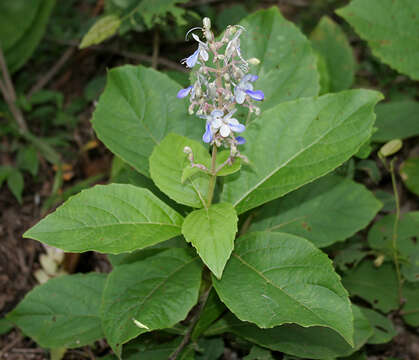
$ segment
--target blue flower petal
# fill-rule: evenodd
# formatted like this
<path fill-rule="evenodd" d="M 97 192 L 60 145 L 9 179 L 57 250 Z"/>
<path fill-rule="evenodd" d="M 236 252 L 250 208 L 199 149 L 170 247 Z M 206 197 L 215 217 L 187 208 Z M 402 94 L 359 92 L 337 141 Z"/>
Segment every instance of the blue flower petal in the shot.
<path fill-rule="evenodd" d="M 248 80 L 251 82 L 253 82 L 257 80 L 258 79 L 258 75 L 251 75 L 250 79 Z"/>
<path fill-rule="evenodd" d="M 189 95 L 190 92 L 193 86 L 189 86 L 189 87 L 182 89 L 177 93 L 177 98 L 184 98 Z"/>
<path fill-rule="evenodd" d="M 246 127 L 242 124 L 239 124 L 229 123 L 230 128 L 235 132 L 240 132 L 238 133 L 245 131 Z"/>
<path fill-rule="evenodd" d="M 199 47 L 193 54 L 188 57 L 189 58 L 184 59 L 182 63 L 186 63 L 186 67 L 190 68 L 194 67 L 198 60 L 199 51 Z"/>
<path fill-rule="evenodd" d="M 209 123 L 207 123 L 206 126 L 206 130 L 202 138 L 202 140 L 206 143 L 210 143 L 212 140 L 212 136 L 211 127 Z"/>
<path fill-rule="evenodd" d="M 264 99 L 264 95 L 263 91 L 259 90 L 254 91 L 250 90 L 246 90 L 246 93 L 254 100 L 260 101 Z"/>
<path fill-rule="evenodd" d="M 245 138 L 244 138 L 240 136 L 239 136 L 235 138 L 238 144 L 241 145 L 246 143 L 246 142 Z"/>

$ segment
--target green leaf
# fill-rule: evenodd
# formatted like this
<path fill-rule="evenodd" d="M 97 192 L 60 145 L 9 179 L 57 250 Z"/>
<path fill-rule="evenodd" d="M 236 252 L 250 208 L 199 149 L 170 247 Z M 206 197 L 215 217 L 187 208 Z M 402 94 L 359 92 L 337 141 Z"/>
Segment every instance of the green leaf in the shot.
<path fill-rule="evenodd" d="M 380 183 L 381 177 L 381 173 L 376 161 L 372 160 L 360 160 L 362 161 L 358 162 L 356 166 L 358 170 L 361 170 L 367 173 L 371 180 L 376 184 Z"/>
<path fill-rule="evenodd" d="M 95 23 L 83 37 L 79 47 L 81 49 L 88 47 L 92 45 L 98 44 L 102 42 L 115 34 L 121 24 L 121 20 L 118 16 L 114 15 L 108 15 L 101 18 L 97 21 Z"/>
<path fill-rule="evenodd" d="M 350 88 L 353 84 L 356 65 L 352 49 L 345 34 L 342 30 L 339 25 L 335 23 L 332 19 L 324 15 L 310 36 L 311 43 L 314 49 L 320 53 L 325 60 L 330 79 L 330 92 L 337 92 Z"/>
<path fill-rule="evenodd" d="M 193 256 L 192 252 L 185 249 L 169 249 L 140 261 L 130 264 L 117 266 L 109 275 L 104 291 L 101 310 L 102 318 L 102 325 L 108 342 L 117 355 L 120 356 L 122 345 L 142 333 L 149 331 L 171 327 L 185 318 L 191 308 L 196 304 L 201 281 L 202 266 L 197 256 Z"/>
<path fill-rule="evenodd" d="M 237 226 L 238 218 L 233 206 L 228 203 L 220 203 L 212 205 L 208 208 L 193 211 L 186 217 L 182 226 L 182 233 L 187 241 L 191 243 L 196 249 L 199 255 L 203 261 L 217 278 L 221 278 L 224 268 L 230 256 L 234 246 L 234 239 L 237 232 Z"/>
<path fill-rule="evenodd" d="M 187 156 L 184 152 L 185 146 L 189 146 L 193 152 L 195 162 L 210 167 L 210 157 L 208 151 L 199 143 L 195 141 L 176 134 L 169 134 L 159 145 L 155 147 L 150 158 L 150 169 L 151 177 L 158 188 L 172 199 L 179 203 L 198 208 L 205 206 L 207 199 L 210 176 L 201 171 L 187 178 L 184 183 L 182 181 L 183 171 L 190 163 Z"/>
<path fill-rule="evenodd" d="M 303 237 L 311 241 L 318 247 L 324 247 L 346 239 L 365 227 L 373 220 L 382 205 L 364 186 L 353 181 L 336 176 L 326 176 L 291 193 L 282 198 L 265 205 L 257 215 L 250 229 L 258 231 L 271 231 L 289 233 Z"/>
<path fill-rule="evenodd" d="M 221 199 L 234 205 L 238 214 L 281 196 L 331 171 L 350 158 L 371 135 L 374 120 L 373 107 L 383 96 L 379 93 L 367 90 L 349 90 L 340 93 L 311 98 L 304 98 L 291 102 L 283 103 L 265 112 L 247 127 L 246 136 L 250 140 L 245 146 L 243 152 L 250 160 L 252 167 L 245 167 L 237 174 L 226 178 Z"/>
<path fill-rule="evenodd" d="M 376 125 L 379 130 L 372 135 L 372 140 L 378 142 L 386 142 L 396 138 L 403 139 L 419 135 L 419 103 L 414 101 L 397 101 L 380 104 L 378 104 L 376 108 L 377 118 Z"/>
<path fill-rule="evenodd" d="M 14 1 L 4 1 L 0 3 L 0 42 L 3 51 L 6 51 L 20 40 L 24 34 L 30 27 L 40 7 L 42 0 L 34 0 L 29 2 L 26 0 L 18 0 Z"/>
<path fill-rule="evenodd" d="M 113 184 L 109 185 L 98 185 L 71 198 L 55 211 L 25 233 L 24 236 L 70 252 L 96 251 L 115 254 L 132 251 L 152 245 L 180 234 L 183 218 L 160 200 L 148 190 L 124 184 Z"/>
<path fill-rule="evenodd" d="M 335 273 L 330 259 L 307 240 L 289 234 L 262 232 L 250 233 L 237 239 L 235 245 L 235 250 L 226 267 L 221 281 L 213 278 L 214 286 L 220 298 L 225 304 L 240 320 L 252 322 L 262 328 L 269 328 L 286 323 L 295 323 L 305 327 L 316 326 L 323 326 L 331 328 L 341 334 L 349 344 L 353 344 L 353 336 L 352 313 L 347 293 L 341 284 L 339 276 Z M 239 297 L 238 294 L 247 294 Z"/>
<path fill-rule="evenodd" d="M 233 163 L 225 165 L 221 170 L 217 172 L 217 176 L 226 176 L 235 173 L 241 169 L 242 161 L 240 158 L 235 158 Z M 220 167 L 222 165 L 227 161 L 230 156 L 230 151 L 226 150 L 217 154 L 216 161 L 216 168 Z"/>
<path fill-rule="evenodd" d="M 391 320 L 377 312 L 371 309 L 365 308 L 361 308 L 363 313 L 369 321 L 373 328 L 374 332 L 373 336 L 368 340 L 367 344 L 382 344 L 390 342 L 393 337 L 397 335 L 396 331 L 393 324 Z"/>
<path fill-rule="evenodd" d="M 172 352 L 176 350 L 182 340 L 179 337 L 169 342 L 158 342 L 160 343 L 146 341 L 147 339 L 142 338 L 149 334 L 144 334 L 134 341 L 124 346 L 123 350 L 123 354 L 122 358 L 125 360 L 167 360 Z"/>
<path fill-rule="evenodd" d="M 402 164 L 400 168 L 400 174 L 403 181 L 407 188 L 412 192 L 419 196 L 419 157 L 411 157 Z"/>
<path fill-rule="evenodd" d="M 19 151 L 17 155 L 17 165 L 20 169 L 29 171 L 33 176 L 36 176 L 38 172 L 38 167 L 39 163 L 36 150 L 33 146 L 27 146 L 19 149 Z"/>
<path fill-rule="evenodd" d="M 419 211 L 401 214 L 397 229 L 396 247 L 400 255 L 401 271 L 408 281 L 419 281 L 419 246 L 418 242 L 419 236 Z M 391 259 L 393 255 L 393 229 L 395 218 L 395 214 L 389 214 L 375 223 L 368 233 L 368 243 L 371 248 L 382 251 Z"/>
<path fill-rule="evenodd" d="M 411 326 L 415 327 L 419 327 L 419 284 L 405 283 L 403 287 L 403 296 L 406 301 L 405 305 L 403 306 L 402 313 L 403 318 L 405 322 Z"/>
<path fill-rule="evenodd" d="M 411 77 L 412 79 L 419 80 L 419 37 L 415 35 L 419 34 L 419 23 L 417 19 L 419 12 L 419 4 L 417 0 L 405 0 L 401 1 L 387 0 L 352 0 L 349 5 L 336 11 L 336 13 L 350 23 L 361 38 L 367 41 L 374 55 L 378 57 L 382 61 L 398 71 Z"/>
<path fill-rule="evenodd" d="M 265 99 L 260 105 L 262 110 L 266 110 L 277 105 L 278 103 L 304 97 L 317 95 L 319 90 L 318 75 L 316 67 L 317 59 L 307 39 L 295 25 L 283 17 L 276 6 L 266 10 L 259 10 L 244 19 L 239 23 L 247 29 L 240 39 L 240 48 L 245 59 L 258 58 L 260 62 L 259 66 L 251 67 L 251 73 L 259 75 L 259 79 L 255 84 L 256 88 L 264 91 Z"/>
<path fill-rule="evenodd" d="M 12 322 L 11 322 L 5 318 L 1 318 L 0 321 L 0 335 L 2 335 L 6 334 L 13 329 L 14 326 Z"/>
<path fill-rule="evenodd" d="M 356 295 L 369 302 L 374 308 L 386 313 L 399 307 L 398 294 L 398 285 L 396 273 L 393 265 L 389 263 L 384 263 L 379 268 L 375 267 L 371 261 L 364 260 L 361 264 L 346 274 L 342 279 L 342 283 L 352 296 Z"/>
<path fill-rule="evenodd" d="M 339 356 L 347 356 L 363 346 L 367 340 L 373 333 L 373 331 L 368 321 L 357 306 L 352 305 L 352 310 L 354 317 L 354 342 L 355 346 L 351 347 L 338 333 L 326 327 L 311 327 L 307 328 L 293 324 L 288 324 L 268 329 L 261 329 L 254 325 L 249 323 L 240 321 L 231 314 L 224 317 L 212 326 L 206 334 L 231 332 L 252 342 L 269 349 L 304 358 L 325 360 Z"/>
<path fill-rule="evenodd" d="M 4 52 L 9 71 L 13 73 L 22 67 L 32 55 L 41 40 L 43 36 L 51 13 L 55 5 L 55 0 L 44 0 L 42 1 L 36 0 L 39 5 L 37 9 L 36 14 L 30 24 L 30 26 L 24 26 L 25 31 L 13 45 Z M 27 1 L 23 1 L 24 5 L 22 4 L 22 0 L 18 1 L 22 7 L 14 14 L 22 17 L 23 21 L 27 21 L 26 16 L 26 11 Z M 16 16 L 11 21 L 16 21 L 15 26 L 20 26 L 21 20 L 16 20 Z M 4 22 L 2 17 L 0 22 Z M 0 14 L 3 14 L 0 8 Z M 32 18 L 31 14 L 28 18 Z"/>
<path fill-rule="evenodd" d="M 326 59 L 318 52 L 316 52 L 317 58 L 317 68 L 319 75 L 319 80 L 320 88 L 319 95 L 321 95 L 326 94 L 330 92 L 330 77 L 329 70 L 327 66 Z"/>
<path fill-rule="evenodd" d="M 150 178 L 143 175 L 137 171 L 118 157 L 115 156 L 112 163 L 111 177 L 110 182 L 115 183 L 126 184 L 130 184 L 138 187 L 145 188 L 149 190 L 161 200 L 180 213 L 184 214 L 190 209 L 187 207 L 179 204 L 171 199 L 162 192 L 159 189 Z"/>
<path fill-rule="evenodd" d="M 342 245 L 342 247 L 335 252 L 334 262 L 335 266 L 342 271 L 347 271 L 349 268 L 357 266 L 367 255 L 368 257 L 368 251 L 364 250 L 363 238 L 359 236 L 355 236 L 346 243 Z"/>
<path fill-rule="evenodd" d="M 7 184 L 10 190 L 21 205 L 22 202 L 22 194 L 24 186 L 24 180 L 22 175 L 20 171 L 16 169 L 12 169 L 8 175 L 7 180 Z"/>
<path fill-rule="evenodd" d="M 274 358 L 269 350 L 262 348 L 258 346 L 252 346 L 252 347 L 248 355 L 243 358 L 243 360 L 274 360 Z"/>
<path fill-rule="evenodd" d="M 91 273 L 85 274 L 66 275 L 51 279 L 43 285 L 38 286 L 31 290 L 11 313 L 6 317 L 17 325 L 26 335 L 31 337 L 41 346 L 47 348 L 57 348 L 61 347 L 74 348 L 90 344 L 103 337 L 99 313 L 100 301 L 106 278 L 106 274 Z"/>
<path fill-rule="evenodd" d="M 166 135 L 172 132 L 197 139 L 201 138 L 204 129 L 203 120 L 187 115 L 187 100 L 175 98 L 181 86 L 167 76 L 152 69 L 139 66 L 132 66 L 128 65 L 113 69 L 108 72 L 106 89 L 100 98 L 92 119 L 93 126 L 99 138 L 109 149 L 144 175 L 149 176 L 149 164 L 148 159 L 154 147 L 160 143 Z"/>

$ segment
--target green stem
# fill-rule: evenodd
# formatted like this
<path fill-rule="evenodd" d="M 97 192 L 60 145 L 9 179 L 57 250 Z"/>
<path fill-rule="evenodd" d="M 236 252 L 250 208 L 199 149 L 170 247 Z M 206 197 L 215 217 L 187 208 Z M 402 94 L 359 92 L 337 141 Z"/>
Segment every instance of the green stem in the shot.
<path fill-rule="evenodd" d="M 393 256 L 398 282 L 398 290 L 399 304 L 402 305 L 402 280 L 400 270 L 400 266 L 398 256 L 397 245 L 398 227 L 400 216 L 400 205 L 394 168 L 394 163 L 395 159 L 392 159 L 390 163 L 390 169 L 389 169 L 391 176 L 393 190 L 395 198 L 396 206 L 396 214 L 393 226 L 392 243 Z"/>
<path fill-rule="evenodd" d="M 217 174 L 216 176 L 216 162 L 217 148 L 215 144 L 214 143 L 212 150 L 211 170 L 211 177 L 210 179 L 208 192 L 207 207 L 209 207 L 212 203 L 215 187 Z"/>

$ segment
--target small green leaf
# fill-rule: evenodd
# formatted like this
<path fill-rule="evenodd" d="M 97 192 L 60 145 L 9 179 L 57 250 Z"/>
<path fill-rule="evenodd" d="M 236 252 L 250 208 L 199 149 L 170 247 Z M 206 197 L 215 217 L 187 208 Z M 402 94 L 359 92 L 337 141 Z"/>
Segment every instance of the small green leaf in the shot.
<path fill-rule="evenodd" d="M 393 264 L 385 263 L 378 268 L 374 266 L 372 261 L 364 260 L 361 264 L 350 271 L 342 278 L 342 283 L 352 296 L 356 295 L 369 302 L 374 308 L 386 313 L 399 307 L 398 294 L 398 285 L 396 273 Z"/>
<path fill-rule="evenodd" d="M 102 325 L 108 342 L 117 355 L 120 356 L 123 344 L 144 332 L 172 327 L 178 322 L 184 320 L 191 308 L 196 304 L 201 281 L 202 266 L 197 256 L 193 256 L 192 250 L 184 249 L 170 249 L 134 263 L 117 266 L 109 275 L 104 291 L 101 310 L 102 318 Z M 137 322 L 142 323 L 142 327 L 136 326 Z"/>
<path fill-rule="evenodd" d="M 397 138 L 403 139 L 419 135 L 419 103 L 415 101 L 395 101 L 377 105 L 376 110 L 377 116 L 376 125 L 379 130 L 372 135 L 372 140 L 378 142 L 385 142 Z"/>
<path fill-rule="evenodd" d="M 262 328 L 269 328 L 286 323 L 295 323 L 305 327 L 316 326 L 325 326 L 337 331 L 349 344 L 353 344 L 353 334 L 352 313 L 347 293 L 341 284 L 339 276 L 335 273 L 330 259 L 307 240 L 293 235 L 282 233 L 257 232 L 248 234 L 237 239 L 235 243 L 235 250 L 226 267 L 221 280 L 213 279 L 213 284 L 220 298 L 233 313 L 242 320 L 252 322 Z M 238 294 L 247 294 L 239 297 Z"/>
<path fill-rule="evenodd" d="M 242 162 L 243 161 L 239 158 L 235 158 L 233 163 L 231 164 L 227 163 L 221 170 L 217 172 L 217 176 L 225 176 L 230 175 L 240 170 Z M 230 156 L 230 151 L 226 150 L 217 154 L 216 161 L 216 169 L 222 165 L 227 161 Z"/>
<path fill-rule="evenodd" d="M 367 344 L 382 344 L 390 342 L 393 337 L 397 334 L 393 324 L 391 320 L 377 312 L 371 309 L 365 308 L 361 308 L 363 313 L 369 321 L 373 328 L 374 332 L 373 336 L 368 340 Z"/>
<path fill-rule="evenodd" d="M 29 146 L 25 147 L 22 147 L 19 151 L 17 157 L 17 165 L 20 169 L 29 171 L 33 176 L 36 176 L 38 172 L 38 167 L 39 163 L 36 150 L 33 146 Z"/>
<path fill-rule="evenodd" d="M 412 157 L 403 162 L 400 168 L 400 175 L 404 183 L 409 190 L 419 196 L 419 157 Z"/>
<path fill-rule="evenodd" d="M 168 239 L 180 234 L 183 218 L 160 200 L 148 190 L 124 184 L 112 184 L 110 185 L 98 185 L 71 198 L 55 211 L 25 233 L 25 237 L 32 238 L 52 246 L 71 252 L 82 252 L 92 250 L 100 252 L 116 254 L 131 251 L 149 246 Z"/>
<path fill-rule="evenodd" d="M 20 171 L 16 169 L 12 169 L 8 175 L 7 180 L 7 184 L 10 190 L 21 205 L 22 202 L 22 194 L 24 186 L 24 180 L 22 175 Z"/>
<path fill-rule="evenodd" d="M 229 259 L 234 246 L 234 240 L 237 230 L 237 224 L 238 218 L 233 206 L 227 203 L 218 203 L 207 208 L 193 211 L 186 217 L 182 226 L 182 233 L 187 241 L 192 243 L 203 261 L 217 278 L 221 278 L 225 265 Z"/>
<path fill-rule="evenodd" d="M 325 60 L 328 71 L 330 75 L 330 92 L 337 92 L 348 89 L 352 86 L 354 80 L 355 66 L 355 61 L 352 49 L 345 34 L 337 23 L 327 16 L 324 16 L 310 35 L 310 38 L 313 48 L 320 53 Z"/>
<path fill-rule="evenodd" d="M 368 321 L 357 306 L 352 305 L 352 310 L 354 317 L 354 347 L 350 346 L 340 335 L 331 329 L 326 327 L 304 327 L 293 324 L 288 324 L 268 329 L 261 329 L 254 325 L 239 320 L 230 313 L 218 321 L 204 334 L 209 336 L 226 332 L 231 332 L 247 340 L 274 351 L 279 351 L 291 355 L 311 359 L 333 359 L 339 356 L 346 356 L 351 354 L 364 345 L 369 337 L 374 333 Z"/>
<path fill-rule="evenodd" d="M 419 245 L 418 241 L 419 237 L 419 211 L 401 214 L 397 229 L 396 247 L 400 255 L 401 271 L 408 281 L 419 281 Z M 375 223 L 368 233 L 368 243 L 371 248 L 382 251 L 391 259 L 393 255 L 393 230 L 395 218 L 395 214 L 389 214 Z"/>
<path fill-rule="evenodd" d="M 40 346 L 48 348 L 57 348 L 61 347 L 74 348 L 90 344 L 103 337 L 99 314 L 100 302 L 106 278 L 106 274 L 91 273 L 87 274 L 66 275 L 51 279 L 43 285 L 38 286 L 31 290 L 11 313 L 6 317 L 16 325 L 27 335 L 34 339 Z"/>
<path fill-rule="evenodd" d="M 239 214 L 281 196 L 328 173 L 350 158 L 371 135 L 374 120 L 373 107 L 383 96 L 379 93 L 367 90 L 349 90 L 335 94 L 331 94 L 313 98 L 304 98 L 294 101 L 280 104 L 263 113 L 246 128 L 246 137 L 251 140 L 245 146 L 242 151 L 250 160 L 252 167 L 244 167 L 240 172 L 225 179 L 221 201 L 232 203 Z"/>
<path fill-rule="evenodd" d="M 95 23 L 83 37 L 79 47 L 81 49 L 100 43 L 114 35 L 119 28 L 121 24 L 121 19 L 117 16 L 112 14 L 103 17 L 97 21 Z"/>
<path fill-rule="evenodd" d="M 198 174 L 198 173 L 202 172 L 202 170 L 196 167 L 193 167 L 189 164 L 184 168 L 182 172 L 181 183 L 183 184 L 190 178 L 194 175 Z"/>
<path fill-rule="evenodd" d="M 336 176 L 326 176 L 262 207 L 252 224 L 250 230 L 283 232 L 301 236 L 311 241 L 318 247 L 324 247 L 339 241 L 343 241 L 368 225 L 383 205 L 364 186 L 353 181 Z"/>
<path fill-rule="evenodd" d="M 415 35 L 419 33 L 419 23 L 417 19 L 419 12 L 419 2 L 416 0 L 405 0 L 401 1 L 387 0 L 352 0 L 349 5 L 336 11 L 336 13 L 350 23 L 361 38 L 367 41 L 374 55 L 393 68 L 400 72 L 409 76 L 415 80 L 419 80 L 419 70 L 418 63 L 419 55 L 418 51 L 419 47 L 419 37 Z"/>
<path fill-rule="evenodd" d="M 198 142 L 176 134 L 169 134 L 159 145 L 155 147 L 150 158 L 150 169 L 151 177 L 159 189 L 175 201 L 182 204 L 197 208 L 205 206 L 207 198 L 210 176 L 201 171 L 186 179 L 185 183 L 182 182 L 183 169 L 189 165 L 189 161 L 183 149 L 188 146 L 192 149 L 194 157 L 194 162 L 210 167 L 210 157 L 208 151 Z"/>
<path fill-rule="evenodd" d="M 97 104 L 92 120 L 93 126 L 100 140 L 113 152 L 144 175 L 149 176 L 149 158 L 153 149 L 157 145 L 171 132 L 197 139 L 201 139 L 204 127 L 203 120 L 187 115 L 187 99 L 177 99 L 176 95 L 181 86 L 167 76 L 152 69 L 139 66 L 135 67 L 128 65 L 108 71 L 106 87 Z"/>

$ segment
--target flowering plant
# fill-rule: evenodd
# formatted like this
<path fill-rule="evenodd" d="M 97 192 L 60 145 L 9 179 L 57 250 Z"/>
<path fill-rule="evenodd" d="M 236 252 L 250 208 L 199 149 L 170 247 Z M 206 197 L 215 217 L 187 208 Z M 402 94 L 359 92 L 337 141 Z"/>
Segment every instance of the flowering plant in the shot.
<path fill-rule="evenodd" d="M 347 293 L 326 254 L 319 249 L 346 238 L 367 225 L 382 205 L 363 187 L 331 173 L 359 150 L 371 137 L 375 116 L 372 109 L 382 97 L 378 92 L 358 89 L 319 96 L 318 59 L 306 38 L 274 8 L 254 13 L 238 25 L 230 26 L 217 39 L 212 32 L 209 19 L 204 19 L 203 26 L 189 31 L 198 48 L 181 62 L 191 70 L 192 85 L 183 89 L 166 75 L 144 67 L 123 66 L 109 71 L 107 86 L 94 112 L 93 125 L 98 136 L 117 157 L 113 184 L 96 186 L 73 197 L 27 232 L 25 236 L 70 252 L 96 251 L 108 254 L 113 266 L 111 274 L 70 275 L 52 280 L 31 292 L 9 317 L 45 347 L 76 347 L 88 344 L 104 336 L 117 356 L 121 357 L 124 344 L 144 333 L 163 330 L 173 335 L 169 357 L 174 358 L 205 336 L 213 336 L 229 329 L 251 341 L 270 348 L 278 343 L 282 350 L 293 355 L 307 357 L 323 344 L 310 344 L 304 351 L 292 345 L 306 339 L 317 341 L 313 335 L 319 332 L 335 346 L 323 358 L 350 354 L 358 344 L 354 340 L 354 325 L 362 315 L 351 304 Z M 352 204 L 353 198 L 336 201 L 343 186 L 368 200 L 359 206 L 360 217 L 332 233 L 309 221 L 320 209 L 330 217 Z M 29 313 L 34 312 L 43 319 L 41 325 L 29 321 Z M 261 24 L 271 25 L 268 35 L 261 30 Z M 55 297 L 54 306 L 46 294 Z M 335 220 L 346 224 L 346 218 Z"/>

